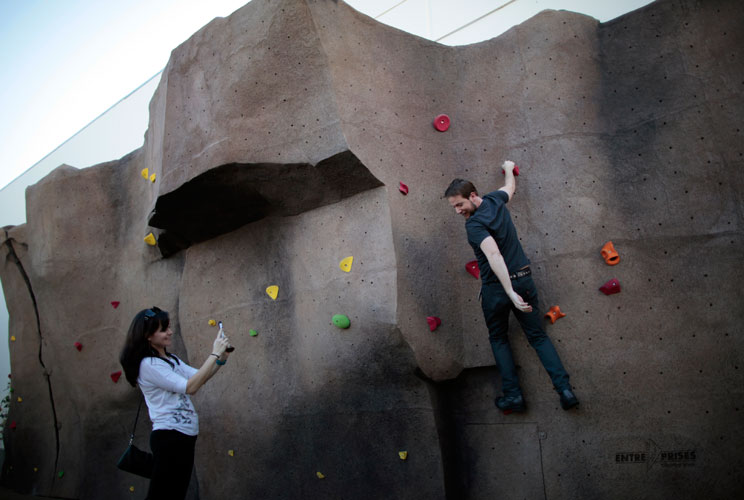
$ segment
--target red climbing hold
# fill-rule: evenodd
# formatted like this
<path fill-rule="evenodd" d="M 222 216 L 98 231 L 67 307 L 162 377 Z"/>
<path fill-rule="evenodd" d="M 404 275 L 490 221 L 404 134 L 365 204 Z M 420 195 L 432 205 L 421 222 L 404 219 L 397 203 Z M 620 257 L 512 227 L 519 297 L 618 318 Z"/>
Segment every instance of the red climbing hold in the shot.
<path fill-rule="evenodd" d="M 514 176 L 519 176 L 519 167 L 515 165 L 513 171 Z M 505 172 L 502 168 L 502 175 L 505 175 Z"/>
<path fill-rule="evenodd" d="M 118 307 L 120 304 L 120 302 L 118 301 L 112 301 L 111 304 L 112 305 L 114 309 L 118 308 Z"/>
<path fill-rule="evenodd" d="M 13 430 L 15 430 L 17 426 L 16 422 L 14 421 L 13 420 L 10 424 L 10 428 Z"/>
<path fill-rule="evenodd" d="M 468 262 L 465 267 L 468 273 L 469 273 L 477 279 L 481 278 L 480 277 L 480 273 L 478 264 L 477 260 L 475 260 Z"/>
<path fill-rule="evenodd" d="M 110 376 L 114 383 L 117 383 L 122 373 L 121 371 L 117 371 L 110 374 Z"/>
<path fill-rule="evenodd" d="M 399 183 L 399 188 L 400 192 L 406 195 L 409 193 L 409 189 L 407 185 L 402 182 Z"/>
<path fill-rule="evenodd" d="M 437 317 L 429 316 L 431 317 L 427 317 L 427 322 L 429 326 L 429 327 L 432 332 L 436 330 L 436 328 L 442 324 L 441 319 Z"/>
<path fill-rule="evenodd" d="M 559 319 L 567 315 L 561 311 L 559 306 L 557 305 L 551 307 L 549 311 L 544 316 L 549 319 L 552 325 Z"/>
<path fill-rule="evenodd" d="M 615 278 L 612 279 L 599 288 L 605 295 L 609 295 L 618 293 L 621 291 L 621 287 L 619 281 Z"/>
<path fill-rule="evenodd" d="M 434 120 L 433 124 L 436 130 L 443 132 L 447 131 L 450 125 L 450 118 L 445 114 L 441 114 L 436 116 Z"/>
<path fill-rule="evenodd" d="M 81 343 L 79 342 L 75 342 L 74 344 L 75 348 L 79 351 L 81 351 L 83 347 Z"/>

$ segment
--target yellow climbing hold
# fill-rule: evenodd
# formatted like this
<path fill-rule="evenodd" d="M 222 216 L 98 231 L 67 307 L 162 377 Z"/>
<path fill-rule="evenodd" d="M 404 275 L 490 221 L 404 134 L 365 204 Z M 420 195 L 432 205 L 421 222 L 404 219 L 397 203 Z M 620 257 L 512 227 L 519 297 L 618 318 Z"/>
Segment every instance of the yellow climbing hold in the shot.
<path fill-rule="evenodd" d="M 11 336 L 10 339 L 10 340 L 14 342 L 15 340 L 16 342 L 16 338 L 15 336 Z"/>
<path fill-rule="evenodd" d="M 216 326 L 216 321 L 213 319 L 209 319 L 208 322 L 209 326 Z"/>
<path fill-rule="evenodd" d="M 155 182 L 156 178 L 156 174 L 154 173 L 149 176 L 149 180 L 153 183 Z"/>
<path fill-rule="evenodd" d="M 149 233 L 144 239 L 145 243 L 146 243 L 151 246 L 155 246 L 157 243 L 157 242 L 153 233 Z"/>
<path fill-rule="evenodd" d="M 228 450 L 228 454 L 230 457 L 234 457 L 234 450 Z"/>
<path fill-rule="evenodd" d="M 266 288 L 266 293 L 275 301 L 278 295 L 279 287 L 275 285 L 273 285 Z"/>
<path fill-rule="evenodd" d="M 21 397 L 20 396 L 17 398 L 17 402 L 20 403 L 23 401 Z"/>
<path fill-rule="evenodd" d="M 401 460 L 406 460 L 408 455 L 408 452 L 406 451 L 399 451 L 399 453 L 398 453 Z"/>
<path fill-rule="evenodd" d="M 33 470 L 34 472 L 38 472 L 38 467 L 34 467 Z"/>
<path fill-rule="evenodd" d="M 129 489 L 130 492 L 134 492 L 135 490 L 134 486 L 130 486 Z"/>
<path fill-rule="evenodd" d="M 324 479 L 325 477 L 326 476 L 322 473 L 318 471 L 317 473 L 316 471 L 316 476 L 320 479 Z"/>
<path fill-rule="evenodd" d="M 148 179 L 149 175 L 149 171 L 148 168 L 144 168 L 143 170 L 142 168 L 141 174 L 144 179 Z"/>
<path fill-rule="evenodd" d="M 353 261 L 353 256 L 349 256 L 342 260 L 339 265 L 340 269 L 345 272 L 350 272 L 351 270 L 352 265 Z"/>

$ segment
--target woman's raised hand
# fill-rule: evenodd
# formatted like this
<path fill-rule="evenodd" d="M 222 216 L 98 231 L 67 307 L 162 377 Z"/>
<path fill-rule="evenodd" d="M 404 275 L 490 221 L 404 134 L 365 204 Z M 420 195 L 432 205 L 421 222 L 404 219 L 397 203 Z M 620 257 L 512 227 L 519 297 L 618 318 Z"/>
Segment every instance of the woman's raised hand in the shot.
<path fill-rule="evenodd" d="M 212 352 L 220 356 L 224 353 L 229 346 L 229 342 L 228 337 L 219 333 L 218 334 L 213 344 L 213 348 Z"/>

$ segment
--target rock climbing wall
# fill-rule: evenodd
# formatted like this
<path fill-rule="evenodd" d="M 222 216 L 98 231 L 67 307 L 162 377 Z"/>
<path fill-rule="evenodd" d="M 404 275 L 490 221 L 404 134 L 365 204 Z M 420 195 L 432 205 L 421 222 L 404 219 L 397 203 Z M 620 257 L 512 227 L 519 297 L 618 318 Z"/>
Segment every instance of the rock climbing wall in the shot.
<path fill-rule="evenodd" d="M 605 24 L 574 13 L 546 11 L 487 43 L 448 48 L 387 27 L 334 0 L 255 0 L 227 18 L 215 20 L 174 50 L 151 105 L 150 125 L 142 148 L 121 159 L 83 170 L 63 166 L 27 191 L 27 225 L 4 228 L 0 272 L 10 316 L 13 389 L 2 481 L 20 492 L 67 498 L 131 498 L 144 493 L 147 481 L 116 470 L 140 397 L 118 374 L 118 352 L 133 314 L 154 304 L 170 311 L 178 337 L 174 352 L 200 366 L 217 331 L 208 320 L 222 320 L 236 350 L 225 367 L 193 398 L 202 422 L 190 498 L 732 498 L 744 493 L 741 471 L 742 321 L 742 143 L 744 8 L 734 0 L 663 0 Z M 441 195 L 453 177 L 470 178 L 483 194 L 502 185 L 500 163 L 508 157 L 520 165 L 517 194 L 509 205 L 541 294 L 541 312 L 556 304 L 567 315 L 546 326 L 570 374 L 581 406 L 564 413 L 544 371 L 515 324 L 510 332 L 529 411 L 504 416 L 492 405 L 500 387 L 478 301 L 479 282 L 464 267 L 473 258 L 462 223 Z M 610 267 L 599 251 L 611 240 L 621 260 Z M 148 419 L 142 419 L 136 443 L 147 449 Z M 614 278 L 621 293 L 605 294 L 598 289 Z M 437 131 L 433 120 L 445 113 L 450 127 Z M 333 324 L 337 314 L 349 318 L 348 329 Z"/>

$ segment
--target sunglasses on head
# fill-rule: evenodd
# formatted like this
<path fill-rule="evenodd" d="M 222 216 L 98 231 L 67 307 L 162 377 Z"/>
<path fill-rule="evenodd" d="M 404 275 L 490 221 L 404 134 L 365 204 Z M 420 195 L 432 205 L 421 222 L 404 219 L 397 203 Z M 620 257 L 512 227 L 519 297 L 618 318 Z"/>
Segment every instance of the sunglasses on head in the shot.
<path fill-rule="evenodd" d="M 144 314 L 144 320 L 146 321 L 151 318 L 153 318 L 163 311 L 159 308 L 157 307 L 153 307 L 151 308 L 146 310 Z"/>

